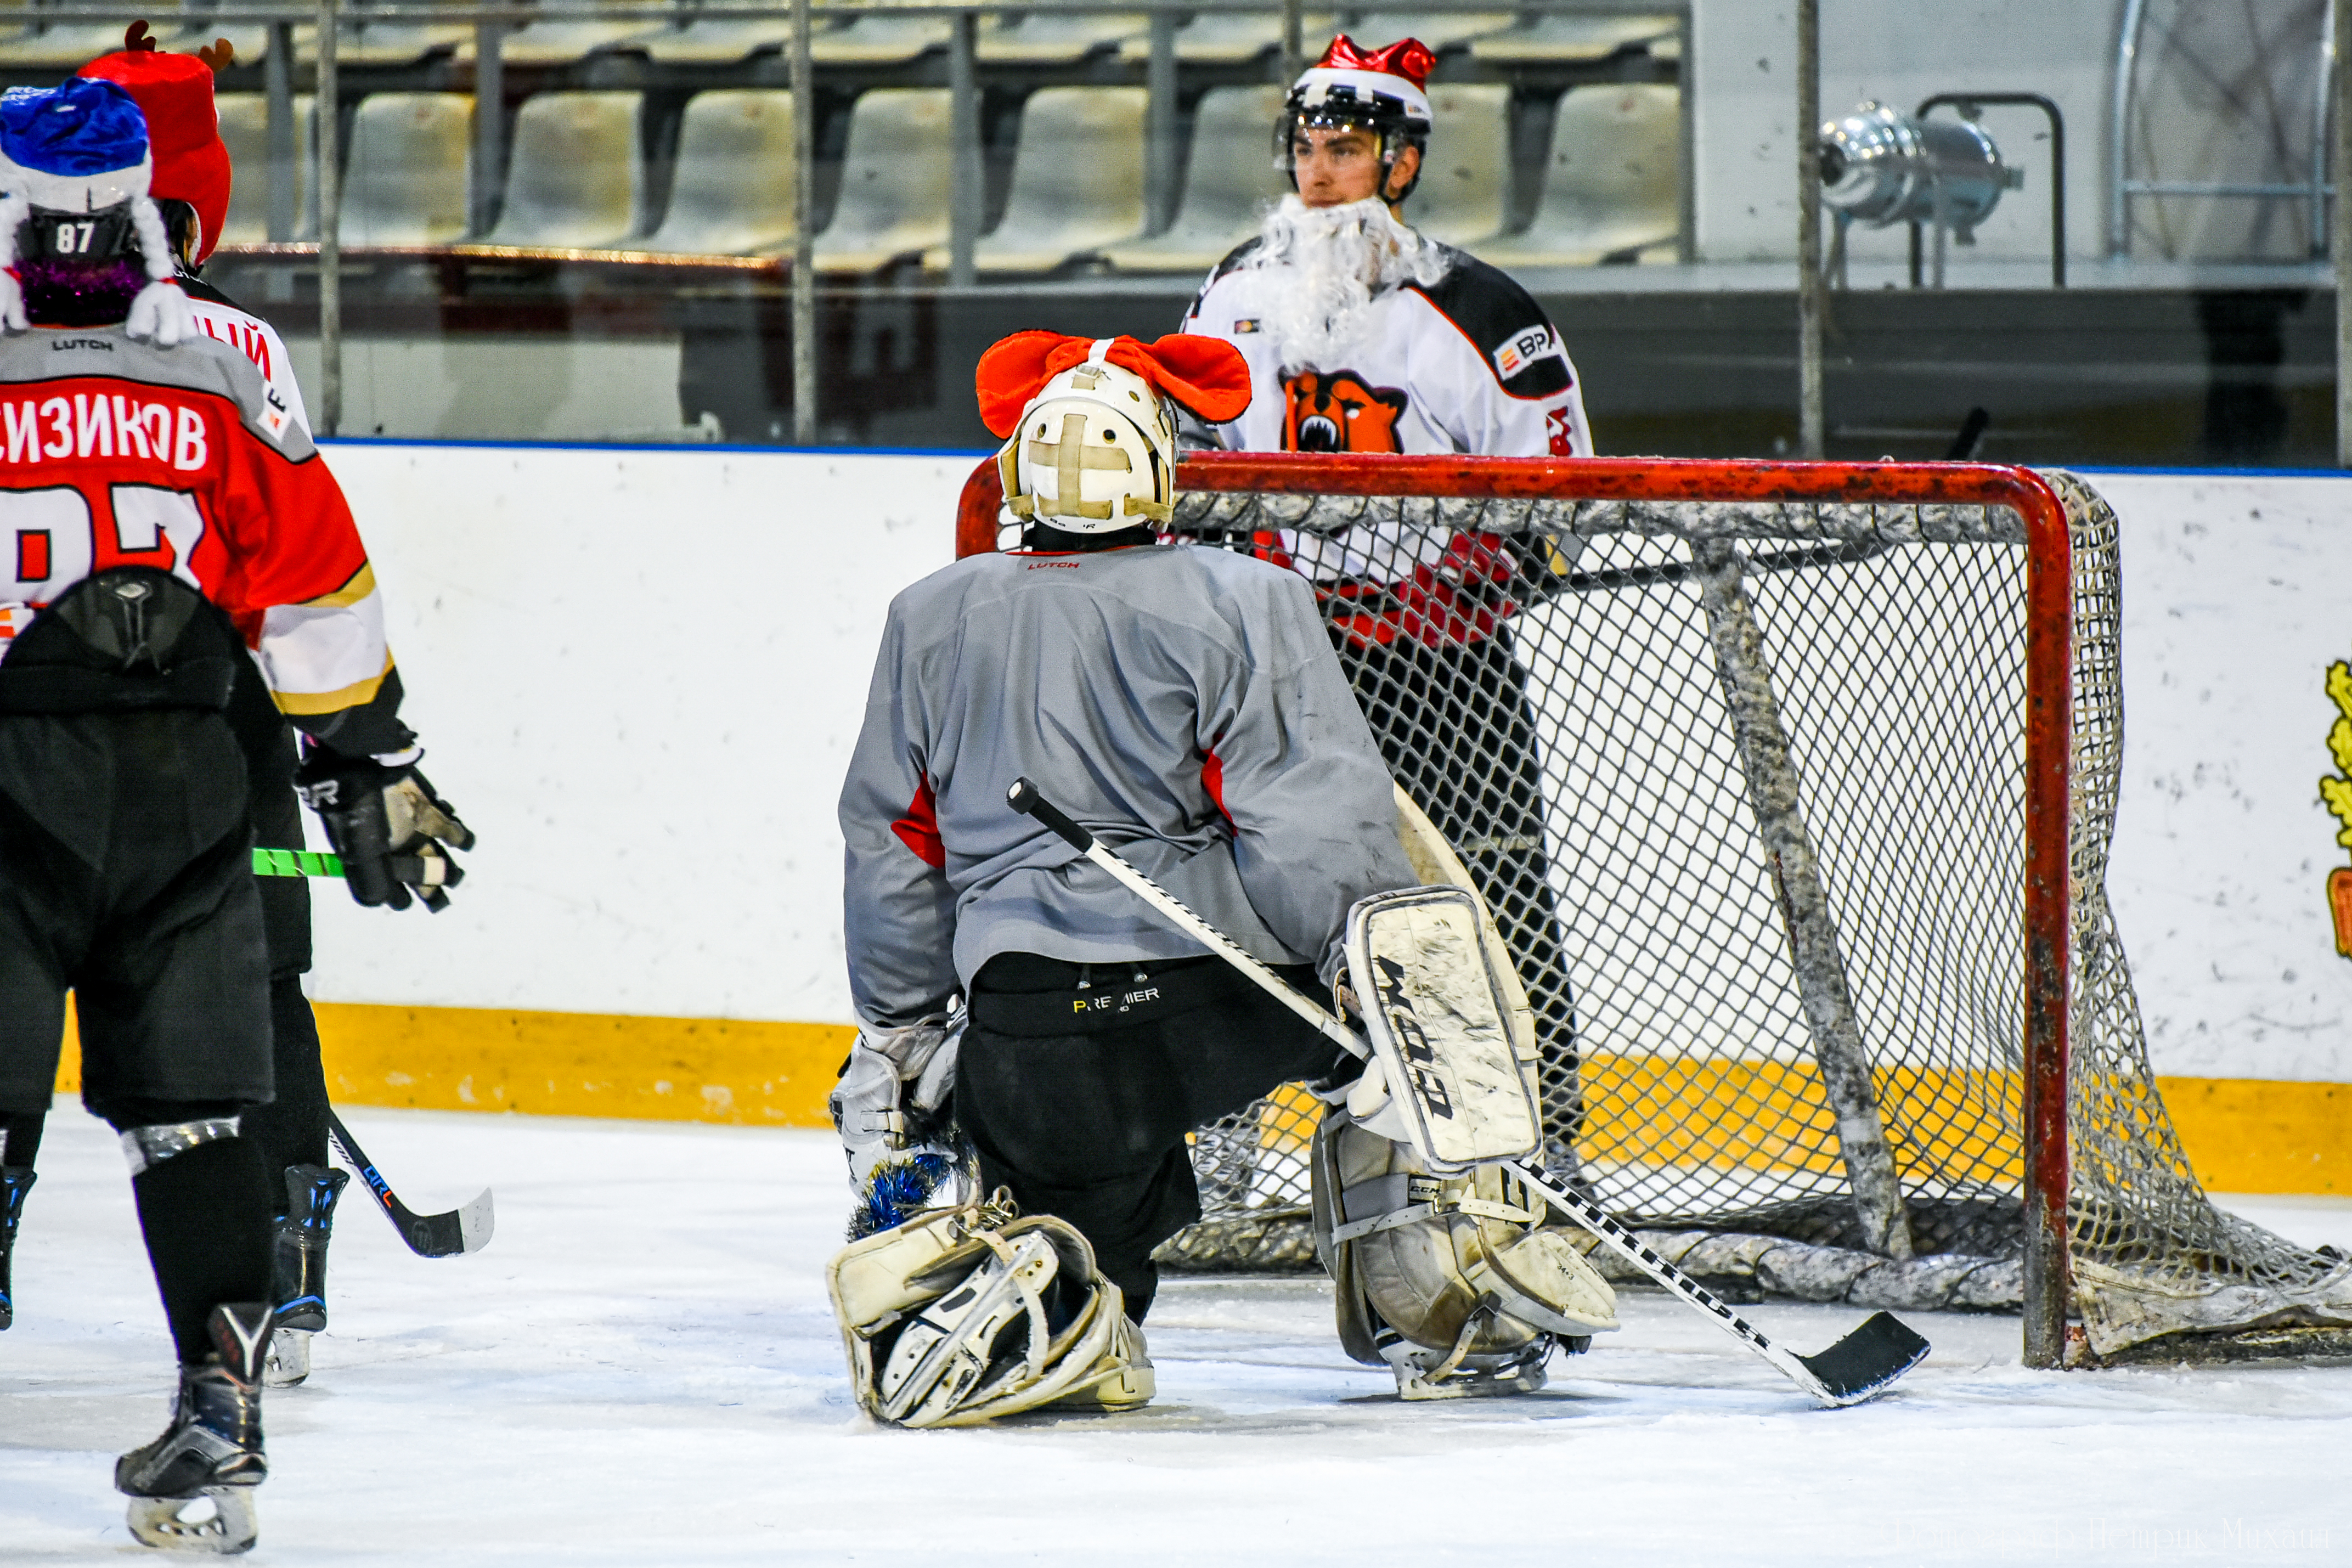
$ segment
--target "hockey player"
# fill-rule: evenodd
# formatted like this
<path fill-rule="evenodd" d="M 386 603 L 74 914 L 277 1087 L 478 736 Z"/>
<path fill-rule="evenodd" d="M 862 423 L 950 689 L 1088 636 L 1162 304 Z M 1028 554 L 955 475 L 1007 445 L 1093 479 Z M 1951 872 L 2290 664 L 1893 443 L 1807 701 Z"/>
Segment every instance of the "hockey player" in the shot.
<path fill-rule="evenodd" d="M 1200 339 L 1088 341 L 1027 331 L 995 345 L 979 366 L 982 419 L 1006 441 L 997 461 L 1010 510 L 1026 523 L 1022 550 L 966 559 L 894 600 L 842 804 L 848 968 L 861 1030 L 833 1105 L 856 1176 L 920 1138 L 948 1093 L 991 1202 L 931 1212 L 852 1243 L 827 1274 L 860 1403 L 886 1421 L 958 1425 L 1045 1405 L 1129 1408 L 1153 1392 L 1139 1331 L 1158 1285 L 1152 1250 L 1201 1213 L 1185 1134 L 1294 1080 L 1341 1096 L 1358 1065 L 1030 817 L 1007 811 L 1007 789 L 1022 776 L 1045 781 L 1073 817 L 1295 985 L 1326 994 L 1342 976 L 1344 921 L 1358 899 L 1418 880 L 1401 844 L 1398 797 L 1329 647 L 1309 589 L 1297 575 L 1239 553 L 1155 544 L 1172 501 L 1176 406 L 1213 421 L 1240 416 L 1249 392 L 1238 354 Z M 1555 1333 L 1612 1326 L 1606 1285 L 1548 1234 L 1534 1296 L 1576 1301 L 1536 1325 L 1487 1300 L 1519 1300 L 1483 1261 L 1540 1216 L 1490 1197 L 1484 1210 L 1524 1224 L 1464 1218 L 1473 1183 L 1414 1184 L 1385 1140 L 1360 1131 L 1316 1169 L 1342 1180 L 1317 1206 L 1356 1224 L 1331 1237 L 1344 1340 L 1359 1358 L 1399 1368 L 1400 1388 L 1499 1393 L 1536 1386 Z"/>
<path fill-rule="evenodd" d="M 255 1142 L 282 1194 L 275 1244 L 277 1318 L 267 1372 L 271 1385 L 297 1384 L 308 1375 L 310 1336 L 326 1326 L 325 1261 L 335 1206 L 350 1176 L 329 1166 L 326 1093 L 316 1025 L 300 983 L 311 962 L 310 889 L 301 878 L 270 878 L 258 884 L 270 954 L 274 1100 L 245 1113 L 243 1134 Z M 180 285 L 198 330 L 251 358 L 295 425 L 308 433 L 307 416 L 284 344 L 273 328 L 201 280 L 201 269 L 223 232 L 234 173 L 219 132 L 213 78 L 233 55 L 226 39 L 190 55 L 160 51 L 142 20 L 127 29 L 124 49 L 92 61 L 78 74 L 114 81 L 137 101 L 148 127 L 152 162 L 151 194 L 164 222 Z M 273 704 L 251 700 L 234 710 L 250 756 L 269 761 L 251 772 L 249 816 L 258 846 L 299 849 L 303 840 L 292 776 L 298 761 L 292 731 Z M 11 1118 L 6 1129 L 12 1150 L 0 1173 L 0 1329 L 11 1321 L 9 1259 L 42 1132 L 41 1117 Z"/>
<path fill-rule="evenodd" d="M 1240 419 L 1187 424 L 1188 444 L 1231 450 L 1584 457 L 1593 450 L 1575 372 L 1553 326 L 1530 295 L 1496 268 L 1416 233 L 1396 213 L 1420 178 L 1433 117 L 1423 84 L 1435 57 L 1412 38 L 1366 53 L 1342 34 L 1288 93 L 1276 142 L 1295 190 L 1265 216 L 1261 234 L 1221 262 L 1194 300 L 1182 330 L 1234 342 L 1249 363 L 1254 399 Z M 1569 560 L 1544 542 L 1434 535 L 1338 541 L 1285 531 L 1264 552 L 1317 582 L 1351 685 L 1395 774 L 1459 850 L 1520 962 L 1547 1045 L 1546 1105 L 1554 1165 L 1570 1169 L 1580 1110 L 1572 1005 L 1544 845 L 1540 757 L 1507 616 L 1562 581 Z"/>
<path fill-rule="evenodd" d="M 1308 589 L 1296 575 L 1238 554 L 1154 545 L 1172 493 L 1174 402 L 1206 418 L 1233 418 L 1249 395 L 1240 356 L 1211 342 L 1073 339 L 1030 331 L 998 343 L 980 364 L 983 419 L 1008 440 L 1002 461 L 1013 509 L 1029 521 L 1023 551 L 971 558 L 931 575 L 894 600 L 839 815 L 846 847 L 845 929 L 852 995 L 862 1026 L 844 1089 L 879 1081 L 880 1105 L 836 1105 L 856 1160 L 870 1112 L 896 1110 L 895 1085 L 915 1080 L 942 1045 L 957 997 L 968 998 L 970 1022 L 955 1060 L 954 1113 L 978 1155 L 982 1184 L 1082 1232 L 1130 1320 L 1141 1322 L 1157 1289 L 1152 1250 L 1200 1214 L 1186 1132 L 1293 1080 L 1328 1078 L 1341 1066 L 1334 1048 L 1034 824 L 1005 810 L 1005 791 L 1022 774 L 1054 780 L 1075 815 L 1298 984 L 1321 988 L 1336 973 L 1341 920 L 1356 897 L 1414 880 L 1397 847 L 1391 784 L 1327 643 Z"/>
<path fill-rule="evenodd" d="M 257 685 L 309 739 L 300 773 L 363 901 L 437 900 L 456 873 L 442 848 L 471 840 L 420 777 L 366 558 L 340 491 L 306 436 L 244 356 L 195 331 L 150 184 L 149 137 L 138 106 L 113 82 L 78 78 L 53 90 L 12 89 L 0 102 L 0 523 L 15 539 L 0 605 L 0 1114 L 37 1113 L 52 1094 L 67 989 L 79 1003 L 86 1103 L 121 1132 L 144 1232 L 182 1371 L 166 1432 L 117 1464 L 134 1535 L 148 1544 L 235 1552 L 255 1538 L 250 1489 L 265 1477 L 258 1384 L 271 1320 L 271 1183 L 240 1119 L 271 1097 L 269 963 L 251 864 L 247 780 L 277 765 L 239 742 L 256 731 L 232 719 Z"/>

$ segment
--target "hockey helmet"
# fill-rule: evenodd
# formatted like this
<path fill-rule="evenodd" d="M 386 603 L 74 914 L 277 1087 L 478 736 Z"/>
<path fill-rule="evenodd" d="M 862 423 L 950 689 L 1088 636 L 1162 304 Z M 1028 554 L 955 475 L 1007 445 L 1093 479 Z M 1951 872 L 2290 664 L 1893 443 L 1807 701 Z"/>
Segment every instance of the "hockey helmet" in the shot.
<path fill-rule="evenodd" d="M 153 164 L 146 120 L 133 97 L 114 81 L 78 76 L 53 89 L 14 88 L 0 95 L 0 323 L 21 331 L 26 324 L 22 282 L 29 267 L 75 267 L 135 256 L 149 280 L 128 309 L 128 331 L 168 347 L 194 331 L 186 299 L 174 284 L 175 269 L 163 217 L 150 194 Z"/>
<path fill-rule="evenodd" d="M 1127 1318 L 1121 1291 L 1098 1273 L 1090 1246 L 1076 1229 L 1052 1216 L 1020 1217 L 1003 1191 L 987 1204 L 935 1211 L 852 1244 L 834 1258 L 826 1272 L 857 1401 L 869 1414 L 887 1423 L 916 1427 L 970 1425 L 1044 1406 L 1118 1411 L 1142 1405 L 1155 1391 L 1140 1331 Z"/>
<path fill-rule="evenodd" d="M 1383 195 L 1398 157 L 1408 145 L 1422 153 L 1424 162 L 1433 117 L 1425 83 L 1436 56 L 1419 40 L 1408 37 L 1376 50 L 1363 51 L 1345 34 L 1337 36 L 1320 60 L 1302 73 L 1288 93 L 1276 131 L 1276 155 L 1293 191 L 1297 189 L 1294 141 L 1301 128 L 1359 127 L 1371 132 L 1380 141 Z M 1403 190 L 1385 199 L 1401 203 L 1418 184 L 1419 168 Z"/>
<path fill-rule="evenodd" d="M 1076 533 L 1104 533 L 1170 520 L 1174 492 L 1177 405 L 1217 424 L 1237 417 L 1249 403 L 1248 368 L 1236 349 L 1221 339 L 1177 334 L 1147 345 L 1129 337 L 1091 341 L 1034 331 L 1003 340 L 982 356 L 976 379 L 982 419 L 1004 442 L 997 459 L 1007 508 L 1015 516 Z"/>

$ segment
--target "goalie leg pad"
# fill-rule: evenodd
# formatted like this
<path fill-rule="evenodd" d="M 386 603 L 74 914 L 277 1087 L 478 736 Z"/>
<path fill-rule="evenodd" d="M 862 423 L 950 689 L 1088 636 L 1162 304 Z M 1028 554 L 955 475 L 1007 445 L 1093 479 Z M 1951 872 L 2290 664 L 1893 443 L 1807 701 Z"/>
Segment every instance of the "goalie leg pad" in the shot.
<path fill-rule="evenodd" d="M 1358 901 L 1349 913 L 1345 946 L 1351 987 L 1361 1005 L 1373 1059 L 1348 1100 L 1352 1113 L 1380 1135 L 1411 1144 L 1419 1162 L 1430 1173 L 1454 1175 L 1485 1162 L 1528 1157 L 1541 1147 L 1540 1123 L 1517 1010 L 1486 940 L 1488 922 L 1474 893 L 1459 888 L 1433 886 L 1377 894 Z"/>
<path fill-rule="evenodd" d="M 1454 1176 L 1433 1175 L 1407 1145 L 1380 1136 L 1333 1107 L 1318 1128 L 1311 1168 L 1312 1215 L 1318 1254 L 1333 1278 L 1340 1342 L 1354 1360 L 1391 1369 L 1405 1399 L 1429 1399 L 1532 1392 L 1543 1385 L 1543 1364 L 1556 1343 L 1580 1352 L 1593 1334 L 1616 1329 L 1614 1293 L 1536 1196 L 1496 1167 Z"/>
<path fill-rule="evenodd" d="M 1101 1411 L 1129 1410 L 1148 1402 L 1156 1389 L 1141 1331 L 1127 1318 L 1121 1291 L 1100 1274 L 1087 1241 L 1073 1226 L 1050 1216 L 1020 1218 L 1003 1194 L 987 1205 L 936 1211 L 845 1247 L 828 1266 L 828 1279 L 858 1404 L 879 1420 L 909 1426 L 965 1426 L 1045 1406 Z"/>

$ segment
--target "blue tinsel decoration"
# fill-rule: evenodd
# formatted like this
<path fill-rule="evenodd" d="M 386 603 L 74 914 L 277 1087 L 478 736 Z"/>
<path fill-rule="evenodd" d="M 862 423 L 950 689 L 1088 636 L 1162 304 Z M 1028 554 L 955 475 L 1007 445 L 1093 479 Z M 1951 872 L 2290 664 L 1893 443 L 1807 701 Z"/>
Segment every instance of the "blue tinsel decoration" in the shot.
<path fill-rule="evenodd" d="M 922 1211 L 954 1174 L 955 1163 L 947 1153 L 926 1150 L 903 1160 L 887 1162 L 875 1168 L 854 1206 L 846 1236 L 853 1241 L 898 1226 Z"/>

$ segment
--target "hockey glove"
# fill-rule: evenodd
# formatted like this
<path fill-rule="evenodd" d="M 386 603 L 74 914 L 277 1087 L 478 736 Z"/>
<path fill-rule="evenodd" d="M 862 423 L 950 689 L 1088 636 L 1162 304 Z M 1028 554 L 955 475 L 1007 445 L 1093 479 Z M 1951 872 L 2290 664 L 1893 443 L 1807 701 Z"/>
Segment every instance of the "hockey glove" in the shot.
<path fill-rule="evenodd" d="M 853 1239 L 894 1226 L 927 1207 L 939 1190 L 950 1183 L 961 1163 L 948 1110 L 964 1017 L 960 1011 L 949 1018 L 936 1016 L 898 1028 L 868 1026 L 861 1031 L 828 1104 L 849 1165 L 855 1205 L 849 1230 Z"/>
<path fill-rule="evenodd" d="M 413 749 L 398 761 L 348 756 L 314 746 L 298 771 L 296 784 L 303 802 L 319 815 L 336 852 L 342 858 L 347 884 L 359 905 L 405 910 L 414 895 L 436 913 L 448 904 L 446 889 L 461 882 L 463 874 L 446 850 L 471 848 L 476 838 L 415 767 L 423 752 Z"/>

